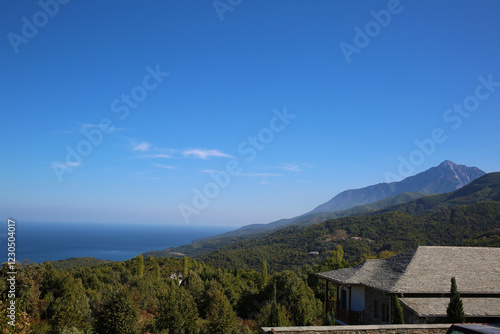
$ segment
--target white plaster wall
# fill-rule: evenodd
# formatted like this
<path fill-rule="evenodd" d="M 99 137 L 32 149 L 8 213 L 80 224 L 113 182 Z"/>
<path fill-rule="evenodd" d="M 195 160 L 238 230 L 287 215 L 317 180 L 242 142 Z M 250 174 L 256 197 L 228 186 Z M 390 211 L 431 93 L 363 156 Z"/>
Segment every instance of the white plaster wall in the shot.
<path fill-rule="evenodd" d="M 352 300 L 351 298 L 352 306 L 352 311 L 363 311 L 365 307 L 365 288 L 362 286 L 353 286 L 351 290 L 352 294 Z"/>

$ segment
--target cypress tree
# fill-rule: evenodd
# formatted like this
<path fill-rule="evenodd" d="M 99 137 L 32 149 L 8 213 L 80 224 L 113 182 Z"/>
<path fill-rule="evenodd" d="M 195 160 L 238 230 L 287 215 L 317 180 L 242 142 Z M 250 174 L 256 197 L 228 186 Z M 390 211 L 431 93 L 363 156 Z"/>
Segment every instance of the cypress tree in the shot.
<path fill-rule="evenodd" d="M 186 279 L 188 275 L 189 271 L 189 258 L 185 256 L 183 259 L 183 279 Z"/>
<path fill-rule="evenodd" d="M 137 273 L 139 277 L 143 277 L 144 273 L 144 259 L 142 254 L 143 253 L 139 254 L 138 258 Z"/>
<path fill-rule="evenodd" d="M 403 309 L 400 303 L 399 299 L 395 294 L 393 297 L 393 316 L 392 323 L 395 324 L 404 324 L 404 320 Z"/>
<path fill-rule="evenodd" d="M 282 325 L 282 319 L 280 309 L 278 306 L 276 299 L 276 284 L 274 284 L 272 300 L 271 305 L 271 310 L 269 322 L 269 326 L 274 327 L 281 327 Z"/>
<path fill-rule="evenodd" d="M 263 288 L 267 285 L 268 277 L 268 269 L 267 262 L 264 260 L 263 259 L 262 266 L 262 288 Z"/>
<path fill-rule="evenodd" d="M 158 261 L 155 261 L 154 270 L 154 276 L 156 280 L 160 280 L 161 276 L 160 265 L 159 267 Z"/>
<path fill-rule="evenodd" d="M 466 318 L 465 313 L 463 309 L 463 303 L 460 296 L 460 292 L 458 290 L 456 281 L 455 277 L 451 277 L 451 292 L 450 301 L 447 308 L 447 315 L 449 323 L 461 323 L 465 322 Z"/>

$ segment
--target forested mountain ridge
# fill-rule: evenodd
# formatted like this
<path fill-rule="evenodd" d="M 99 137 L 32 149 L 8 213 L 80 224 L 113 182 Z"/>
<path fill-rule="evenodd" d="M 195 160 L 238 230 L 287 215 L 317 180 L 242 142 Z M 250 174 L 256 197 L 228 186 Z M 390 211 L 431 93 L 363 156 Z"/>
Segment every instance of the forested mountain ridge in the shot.
<path fill-rule="evenodd" d="M 458 165 L 451 161 L 447 160 L 439 165 L 413 176 L 408 177 L 398 182 L 382 183 L 358 189 L 347 190 L 340 193 L 327 202 L 320 205 L 311 211 L 297 217 L 282 219 L 266 224 L 255 224 L 244 226 L 236 230 L 212 237 L 208 237 L 197 241 L 217 240 L 216 243 L 220 243 L 221 238 L 231 238 L 254 234 L 253 238 L 290 225 L 309 225 L 322 222 L 327 219 L 331 219 L 363 213 L 377 209 L 381 209 L 389 205 L 405 202 L 426 195 L 450 192 L 460 188 L 486 173 L 475 167 L 470 167 L 463 165 Z M 366 207 L 359 210 L 347 211 L 353 208 L 362 207 L 371 204 L 376 204 L 372 208 Z M 382 201 L 391 198 L 393 203 Z"/>
<path fill-rule="evenodd" d="M 285 226 L 296 225 L 306 226 L 322 222 L 328 219 L 338 218 L 348 216 L 367 213 L 373 211 L 384 208 L 388 206 L 403 203 L 418 198 L 429 195 L 428 193 L 409 192 L 405 192 L 392 197 L 383 199 L 372 203 L 358 206 L 349 209 L 326 212 L 309 213 L 294 218 L 282 219 L 266 224 L 255 224 L 244 226 L 236 230 L 227 232 L 219 235 L 195 240 L 196 242 L 222 238 L 225 237 L 237 237 L 249 234 L 264 234 L 275 230 Z"/>
<path fill-rule="evenodd" d="M 216 236 L 197 240 L 190 244 L 158 251 L 149 251 L 144 254 L 155 257 L 168 256 L 168 257 L 184 255 L 194 257 L 209 253 L 238 241 L 245 241 L 260 238 L 272 232 L 287 227 L 282 224 L 279 227 L 271 228 L 272 224 L 266 224 L 269 229 L 262 230 L 254 226 L 261 226 L 261 224 L 255 225 L 250 225 L 243 228 Z M 366 214 L 379 210 L 388 206 L 399 204 L 428 195 L 421 193 L 403 193 L 393 197 L 381 200 L 377 202 L 344 210 L 325 213 L 316 213 L 303 216 L 297 218 L 292 222 L 287 226 L 304 227 L 323 222 L 330 219 Z"/>
<path fill-rule="evenodd" d="M 200 256 L 235 243 L 260 238 L 279 229 L 295 225 L 307 226 L 320 223 L 329 219 L 368 214 L 381 209 L 380 213 L 392 211 L 417 212 L 423 212 L 434 203 L 445 201 L 450 195 L 444 194 L 440 197 L 431 196 L 427 193 L 403 193 L 371 203 L 344 210 L 329 212 L 315 212 L 289 219 L 284 219 L 268 224 L 257 224 L 245 226 L 237 230 L 212 237 L 199 240 L 190 244 L 155 252 L 147 253 L 156 256 L 173 256 L 172 252 L 184 254 L 191 256 Z M 462 165 L 457 165 L 447 160 L 439 165 L 419 174 L 401 181 L 405 186 L 398 189 L 417 184 L 426 191 L 430 189 L 442 190 L 448 187 L 454 188 L 459 187 L 480 175 L 484 175 L 483 171 L 475 167 L 469 167 Z M 418 202 L 412 202 L 411 206 L 407 207 L 402 204 L 418 198 L 423 198 Z M 450 202 L 442 205 L 448 207 L 454 203 Z M 450 184 L 446 179 L 454 180 Z M 400 207 L 392 207 L 399 203 Z M 461 202 L 466 205 L 466 200 Z"/>
<path fill-rule="evenodd" d="M 415 200 L 393 206 L 389 206 L 378 211 L 380 213 L 395 211 L 405 212 L 416 215 L 443 210 L 458 205 L 465 205 L 488 201 L 500 201 L 500 172 L 496 172 L 487 174 L 473 181 L 466 186 L 453 192 L 437 195 L 423 197 Z"/>
<path fill-rule="evenodd" d="M 367 256 L 374 256 L 383 251 L 398 252 L 419 245 L 462 245 L 473 244 L 475 239 L 488 232 L 493 231 L 500 226 L 500 173 L 491 173 L 452 193 L 428 196 L 395 206 L 389 209 L 367 215 L 347 217 L 329 220 L 322 223 L 304 228 L 295 227 L 284 228 L 257 239 L 235 242 L 211 253 L 201 256 L 204 261 L 213 265 L 228 267 L 255 268 L 262 260 L 266 260 L 272 269 L 279 270 L 300 267 L 307 263 L 316 263 L 325 259 L 328 253 L 338 245 L 342 245 L 347 260 L 356 262 Z M 309 255 L 312 251 L 319 252 L 319 256 Z M 496 240 L 490 238 L 493 245 Z"/>

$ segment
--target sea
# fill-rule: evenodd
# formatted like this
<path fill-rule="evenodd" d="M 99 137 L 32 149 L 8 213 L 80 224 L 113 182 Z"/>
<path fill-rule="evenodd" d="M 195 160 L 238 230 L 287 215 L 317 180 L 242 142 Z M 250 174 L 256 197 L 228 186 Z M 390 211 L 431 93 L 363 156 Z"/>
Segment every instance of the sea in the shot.
<path fill-rule="evenodd" d="M 29 260 L 31 262 L 41 263 L 45 261 L 55 261 L 75 257 L 92 257 L 105 260 L 120 261 L 130 259 L 148 251 L 157 250 L 189 244 L 194 240 L 223 233 L 236 229 L 236 227 L 220 226 L 174 225 L 162 224 L 128 224 L 106 223 L 101 224 L 95 223 L 53 223 L 21 222 L 17 221 L 15 235 L 15 253 L 17 261 Z M 0 241 L 0 248 L 3 248 L 0 257 L 4 263 L 7 257 L 7 240 L 4 233 Z"/>

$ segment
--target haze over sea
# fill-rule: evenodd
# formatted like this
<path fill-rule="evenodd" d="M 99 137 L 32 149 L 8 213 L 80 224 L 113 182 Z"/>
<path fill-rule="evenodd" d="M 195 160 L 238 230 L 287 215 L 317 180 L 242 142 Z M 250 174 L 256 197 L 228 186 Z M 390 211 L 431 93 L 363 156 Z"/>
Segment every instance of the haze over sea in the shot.
<path fill-rule="evenodd" d="M 234 227 L 224 226 L 169 225 L 165 224 L 149 224 L 145 222 L 134 224 L 124 224 L 108 223 L 104 224 L 90 223 L 53 223 L 25 222 L 19 221 L 16 227 L 16 257 L 19 262 L 28 259 L 32 262 L 40 263 L 46 261 L 54 261 L 74 257 L 93 257 L 105 260 L 121 261 L 129 259 L 150 250 L 161 250 L 166 248 L 188 244 L 197 239 L 226 232 L 234 229 Z"/>

